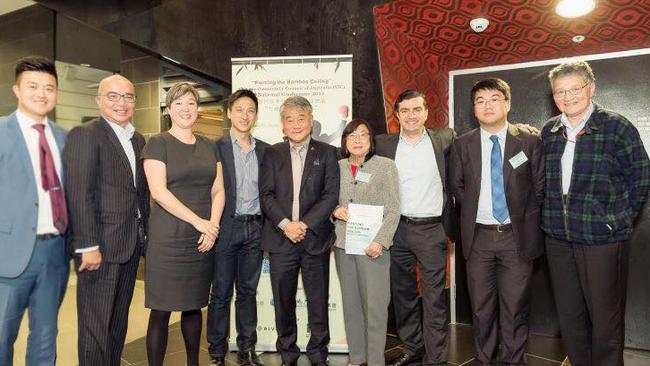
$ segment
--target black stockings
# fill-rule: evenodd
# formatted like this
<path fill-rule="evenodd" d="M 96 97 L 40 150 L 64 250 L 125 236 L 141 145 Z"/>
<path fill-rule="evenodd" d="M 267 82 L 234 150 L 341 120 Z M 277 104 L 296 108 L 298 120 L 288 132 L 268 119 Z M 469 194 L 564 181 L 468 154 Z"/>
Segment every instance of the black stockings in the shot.
<path fill-rule="evenodd" d="M 150 366 L 162 366 L 167 346 L 168 338 L 168 325 L 171 312 L 159 310 L 151 310 L 150 315 L 147 332 L 147 341 L 146 339 L 148 361 Z M 198 365 L 200 340 L 202 327 L 202 314 L 200 310 L 192 310 L 182 312 L 181 317 L 181 329 L 184 339 L 187 357 L 187 366 L 193 366 Z"/>

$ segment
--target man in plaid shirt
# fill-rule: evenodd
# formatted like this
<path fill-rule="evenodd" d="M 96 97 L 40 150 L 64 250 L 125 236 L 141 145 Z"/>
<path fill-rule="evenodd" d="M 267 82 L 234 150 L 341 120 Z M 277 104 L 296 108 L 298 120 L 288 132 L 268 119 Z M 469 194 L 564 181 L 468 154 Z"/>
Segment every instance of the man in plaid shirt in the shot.
<path fill-rule="evenodd" d="M 586 61 L 564 63 L 551 70 L 549 75 L 555 103 L 562 114 L 552 118 L 543 126 L 542 137 L 545 149 L 546 178 L 542 228 L 547 235 L 546 249 L 562 336 L 570 360 L 574 366 L 591 365 L 623 365 L 625 300 L 627 265 L 627 243 L 632 233 L 634 220 L 645 202 L 650 186 L 650 163 L 638 131 L 629 120 L 592 102 L 596 87 L 593 73 Z"/>

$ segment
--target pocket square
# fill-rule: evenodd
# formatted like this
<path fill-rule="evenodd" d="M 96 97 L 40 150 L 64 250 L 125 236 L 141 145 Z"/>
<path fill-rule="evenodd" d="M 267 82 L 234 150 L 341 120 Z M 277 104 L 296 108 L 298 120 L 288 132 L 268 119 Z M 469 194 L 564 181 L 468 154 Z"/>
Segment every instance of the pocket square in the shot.
<path fill-rule="evenodd" d="M 320 164 L 319 160 L 314 160 L 313 165 L 315 166 L 319 166 Z"/>

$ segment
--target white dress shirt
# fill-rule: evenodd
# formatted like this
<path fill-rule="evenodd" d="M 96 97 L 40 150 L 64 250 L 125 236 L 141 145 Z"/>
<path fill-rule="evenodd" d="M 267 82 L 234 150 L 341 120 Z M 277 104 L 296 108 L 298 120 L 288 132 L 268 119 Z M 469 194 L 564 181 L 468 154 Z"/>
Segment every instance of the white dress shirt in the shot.
<path fill-rule="evenodd" d="M 442 215 L 443 207 L 443 187 L 432 143 L 425 129 L 422 136 L 416 143 L 409 143 L 404 136 L 400 134 L 395 157 L 400 185 L 401 215 L 415 217 L 438 217 Z"/>
<path fill-rule="evenodd" d="M 476 223 L 488 225 L 495 225 L 508 224 L 511 222 L 509 217 L 502 223 L 497 220 L 493 215 L 492 198 L 491 167 L 491 158 L 493 143 L 490 139 L 493 134 L 486 131 L 480 128 L 481 156 L 481 184 L 478 203 Z M 510 163 L 503 160 L 505 148 L 505 142 L 507 134 L 508 123 L 506 122 L 505 126 L 496 133 L 501 150 L 501 158 L 504 165 Z"/>
<path fill-rule="evenodd" d="M 41 123 L 33 120 L 18 109 L 16 115 L 18 123 L 26 143 L 33 170 L 38 196 L 38 216 L 36 232 L 37 235 L 50 234 L 60 234 L 53 222 L 52 205 L 49 192 L 44 190 L 42 186 L 42 177 L 40 165 L 40 155 L 39 132 L 31 126 Z M 59 149 L 51 129 L 50 123 L 46 117 L 42 123 L 45 125 L 44 133 L 53 158 L 55 167 L 59 180 L 61 180 L 61 157 Z"/>
<path fill-rule="evenodd" d="M 562 180 L 562 189 L 564 195 L 568 194 L 572 176 L 572 171 L 575 152 L 575 148 L 578 137 L 578 133 L 584 128 L 594 109 L 593 103 L 591 102 L 587 111 L 575 128 L 572 127 L 566 114 L 562 113 L 561 117 L 561 121 L 565 128 L 567 143 L 566 141 L 565 149 L 561 158 Z"/>

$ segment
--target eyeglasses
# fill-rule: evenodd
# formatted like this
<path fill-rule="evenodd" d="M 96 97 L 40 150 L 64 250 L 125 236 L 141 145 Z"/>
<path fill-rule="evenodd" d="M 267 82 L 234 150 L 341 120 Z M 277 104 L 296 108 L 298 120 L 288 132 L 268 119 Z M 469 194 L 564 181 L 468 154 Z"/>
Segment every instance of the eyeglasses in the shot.
<path fill-rule="evenodd" d="M 365 133 L 354 134 L 356 133 L 348 134 L 346 138 L 353 141 L 362 141 L 368 139 L 370 135 L 369 134 L 364 132 Z"/>
<path fill-rule="evenodd" d="M 553 91 L 553 97 L 557 99 L 561 99 L 565 97 L 565 96 L 574 97 L 578 95 L 587 85 L 591 84 L 591 82 L 586 82 L 583 86 L 569 89 L 567 90 L 561 90 Z"/>
<path fill-rule="evenodd" d="M 123 98 L 125 102 L 130 103 L 135 103 L 136 101 L 136 95 L 131 93 L 126 93 L 122 94 L 115 92 L 109 92 L 107 93 L 99 96 L 103 96 L 106 97 L 109 101 L 114 102 L 118 102 Z"/>
<path fill-rule="evenodd" d="M 474 101 L 474 106 L 477 107 L 485 107 L 489 104 L 494 104 L 505 100 L 505 98 L 493 97 L 492 98 L 486 99 L 481 99 Z"/>

